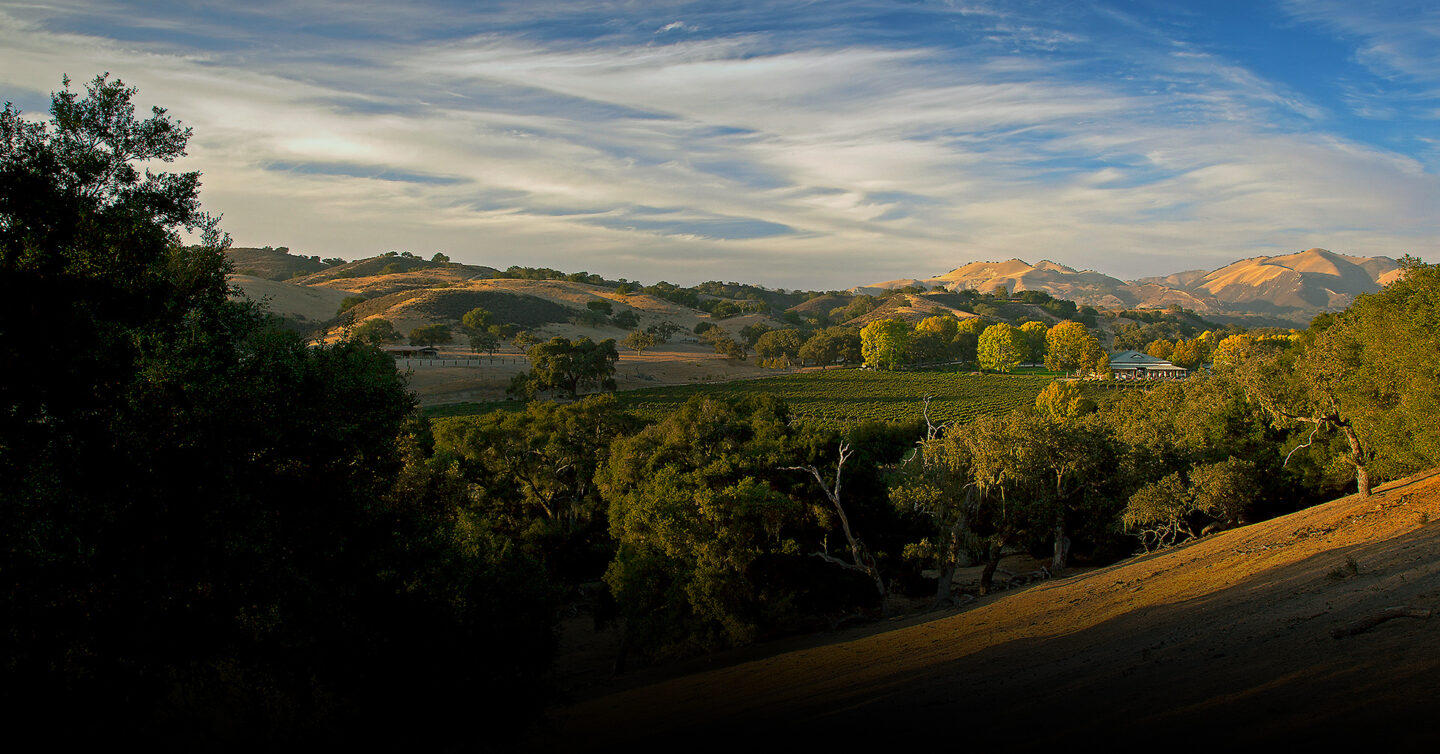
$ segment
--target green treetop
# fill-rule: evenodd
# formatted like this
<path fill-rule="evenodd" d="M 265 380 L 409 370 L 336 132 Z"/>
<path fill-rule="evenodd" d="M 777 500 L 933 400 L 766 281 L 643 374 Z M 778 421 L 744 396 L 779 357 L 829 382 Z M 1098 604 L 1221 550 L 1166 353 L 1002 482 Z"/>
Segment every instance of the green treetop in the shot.
<path fill-rule="evenodd" d="M 1006 323 L 997 323 L 986 328 L 979 338 L 977 350 L 977 357 L 981 368 L 1002 372 L 1010 372 L 1021 362 L 1025 349 L 1024 337 L 1020 330 Z"/>
<path fill-rule="evenodd" d="M 901 319 L 884 319 L 869 323 L 860 331 L 862 356 L 866 365 L 874 369 L 893 370 L 901 364 L 905 355 L 911 331 L 910 326 Z"/>

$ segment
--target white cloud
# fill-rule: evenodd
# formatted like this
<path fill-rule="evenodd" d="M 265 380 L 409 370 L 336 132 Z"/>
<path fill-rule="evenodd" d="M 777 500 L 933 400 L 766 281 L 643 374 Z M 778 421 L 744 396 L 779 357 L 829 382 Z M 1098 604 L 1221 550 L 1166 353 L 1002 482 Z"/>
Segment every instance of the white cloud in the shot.
<path fill-rule="evenodd" d="M 1332 0 L 1286 0 L 1284 4 L 1296 18 L 1320 24 L 1340 34 L 1363 40 L 1355 58 L 1382 76 L 1402 77 L 1434 86 L 1440 84 L 1440 9 L 1429 3 L 1405 4 L 1389 2 L 1351 3 Z"/>
<path fill-rule="evenodd" d="M 0 12 L 0 85 L 47 91 L 66 70 L 78 79 L 108 69 L 196 129 L 186 168 L 204 171 L 204 200 L 241 244 L 286 245 L 305 253 L 354 257 L 391 249 L 445 251 L 460 261 L 548 266 L 630 278 L 749 280 L 788 287 L 836 287 L 947 270 L 975 258 L 1048 258 L 1129 278 L 1221 264 L 1246 255 L 1319 246 L 1352 253 L 1436 255 L 1440 183 L 1419 161 L 1334 136 L 1276 127 L 1277 120 L 1321 119 L 1323 109 L 1243 68 L 1199 50 L 1169 47 L 1136 56 L 1148 79 L 1095 76 L 1074 59 L 1044 62 L 1009 52 L 985 55 L 847 44 L 782 46 L 766 34 L 678 37 L 590 46 L 490 34 L 446 41 L 354 43 L 316 39 L 310 65 L 199 51 L 175 54 L 172 43 L 137 44 L 57 31 Z M 719 219 L 795 231 L 721 241 L 684 229 Z M 1084 46 L 1084 35 L 1055 36 L 1014 23 L 1035 45 Z M 645 212 L 662 212 L 666 222 L 642 222 Z"/>

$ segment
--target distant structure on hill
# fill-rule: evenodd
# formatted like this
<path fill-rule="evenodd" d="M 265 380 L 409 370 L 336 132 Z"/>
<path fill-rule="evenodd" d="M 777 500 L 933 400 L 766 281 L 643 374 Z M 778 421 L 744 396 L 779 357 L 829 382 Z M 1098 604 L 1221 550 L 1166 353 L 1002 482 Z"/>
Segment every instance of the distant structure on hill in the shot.
<path fill-rule="evenodd" d="M 1169 361 L 1132 350 L 1127 350 L 1111 355 L 1109 363 L 1110 370 L 1116 380 L 1140 380 L 1144 379 L 1161 380 L 1183 379 L 1187 376 L 1189 370 L 1175 365 Z"/>
<path fill-rule="evenodd" d="M 438 356 L 438 349 L 432 346 L 400 345 L 388 345 L 380 347 L 382 351 L 396 358 L 433 358 Z"/>

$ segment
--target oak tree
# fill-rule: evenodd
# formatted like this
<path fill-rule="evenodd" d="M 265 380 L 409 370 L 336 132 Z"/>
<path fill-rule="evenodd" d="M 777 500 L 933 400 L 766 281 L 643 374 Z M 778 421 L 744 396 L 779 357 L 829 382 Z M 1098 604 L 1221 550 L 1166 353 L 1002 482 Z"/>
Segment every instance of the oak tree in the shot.
<path fill-rule="evenodd" d="M 860 330 L 862 356 L 866 365 L 879 370 L 893 370 L 901 364 L 905 356 L 911 332 L 910 326 L 902 320 L 893 318 L 873 321 Z"/>
<path fill-rule="evenodd" d="M 1020 331 L 1007 323 L 997 323 L 986 328 L 980 336 L 977 347 L 977 359 L 981 368 L 1002 372 L 1009 372 L 1016 368 L 1021 362 L 1025 348 L 1024 338 Z"/>
<path fill-rule="evenodd" d="M 613 376 L 619 356 L 613 338 L 596 343 L 587 338 L 569 340 L 558 336 L 545 343 L 536 344 L 528 349 L 527 356 L 532 366 L 528 374 L 518 375 L 521 379 L 512 385 L 511 392 L 532 394 L 539 391 L 548 391 L 576 397 L 582 388 L 593 387 L 613 391 L 616 387 Z"/>
<path fill-rule="evenodd" d="M 131 88 L 107 75 L 53 95 L 49 122 L 29 120 L 8 103 L 0 115 L 0 352 L 5 364 L 44 363 L 45 370 L 19 370 L 0 381 L 0 570 L 7 577 L 0 603 L 7 624 L 0 659 L 7 675 L 0 701 L 17 722 L 14 735 L 43 734 L 62 747 L 82 728 L 159 742 L 168 749 L 235 746 L 237 730 L 254 742 L 309 740 L 392 742 L 400 729 L 423 732 L 438 749 L 455 745 L 444 730 L 463 708 L 509 724 L 535 713 L 552 609 L 535 574 L 438 484 L 399 489 L 424 473 L 409 461 L 406 427 L 416 404 L 390 358 L 357 337 L 317 346 L 274 326 L 258 305 L 232 294 L 218 221 L 199 208 L 199 173 L 154 172 L 183 154 L 191 133 L 158 108 L 137 119 Z M 63 341 L 34 340 L 18 330 L 41 320 L 68 334 Z M 480 657 L 474 646 L 507 645 L 505 657 Z M 503 684 L 507 697 L 497 708 L 480 704 Z M 200 245 L 184 244 L 185 230 L 200 232 Z M 46 725 L 60 716 L 85 726 Z"/>
<path fill-rule="evenodd" d="M 438 344 L 446 344 L 452 342 L 452 336 L 449 326 L 442 324 L 435 324 L 411 329 L 408 338 L 411 345 L 432 346 Z"/>
<path fill-rule="evenodd" d="M 1053 326 L 1046 335 L 1046 347 L 1045 362 L 1046 368 L 1054 371 L 1077 372 L 1088 372 L 1093 370 L 1098 362 L 1097 356 L 1104 355 L 1098 341 L 1083 324 L 1073 321 L 1066 321 Z"/>

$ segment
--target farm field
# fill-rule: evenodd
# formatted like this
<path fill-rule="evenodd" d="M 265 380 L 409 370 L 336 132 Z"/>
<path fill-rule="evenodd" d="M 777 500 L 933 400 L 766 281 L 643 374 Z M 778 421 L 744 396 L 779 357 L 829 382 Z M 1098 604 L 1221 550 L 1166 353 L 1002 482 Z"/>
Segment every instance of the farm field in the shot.
<path fill-rule="evenodd" d="M 931 395 L 930 418 L 935 424 L 970 420 L 982 415 L 1002 413 L 1033 404 L 1037 394 L 1055 378 L 1050 376 L 981 374 L 967 371 L 881 372 L 857 369 L 834 369 L 822 371 L 719 383 L 646 388 L 616 393 L 622 406 L 648 420 L 659 418 L 696 395 L 723 396 L 733 398 L 766 394 L 785 400 L 795 417 L 827 424 L 844 425 L 868 420 L 892 422 L 921 420 L 924 398 Z M 432 407 L 426 413 L 432 417 L 473 415 L 499 409 L 517 409 L 523 404 L 512 402 L 466 403 Z M 1091 391 L 1109 393 L 1107 388 L 1093 387 Z"/>
<path fill-rule="evenodd" d="M 988 375 L 951 371 L 921 372 L 884 372 L 854 369 L 843 369 L 717 384 L 644 389 L 619 395 L 623 405 L 645 418 L 659 417 L 694 395 L 721 395 L 733 398 L 766 394 L 786 401 L 794 416 L 822 423 L 849 424 L 869 420 L 891 422 L 921 420 L 924 398 L 931 395 L 930 418 L 935 423 L 969 420 L 984 414 L 1002 413 L 1033 404 L 1036 396 L 1053 378 L 1010 375 Z"/>

